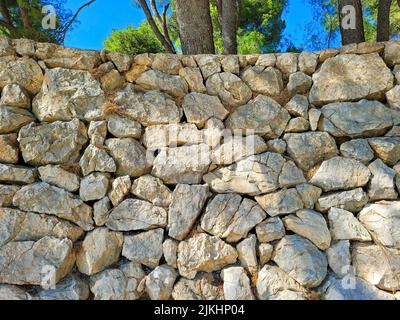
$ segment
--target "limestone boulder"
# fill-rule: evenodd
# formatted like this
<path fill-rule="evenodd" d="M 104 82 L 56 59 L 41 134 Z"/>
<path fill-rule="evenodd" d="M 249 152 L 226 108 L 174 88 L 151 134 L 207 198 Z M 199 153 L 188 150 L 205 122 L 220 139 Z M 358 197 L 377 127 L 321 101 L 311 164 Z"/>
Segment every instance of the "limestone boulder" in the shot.
<path fill-rule="evenodd" d="M 192 92 L 205 93 L 207 89 L 206 89 L 202 75 L 199 69 L 200 68 L 192 67 L 186 67 L 179 70 L 179 76 L 184 79 L 187 83 L 190 91 Z"/>
<path fill-rule="evenodd" d="M 272 241 L 281 239 L 285 236 L 286 232 L 285 227 L 282 221 L 279 217 L 271 217 L 260 223 L 256 226 L 256 232 L 259 242 L 264 243 L 272 242 Z"/>
<path fill-rule="evenodd" d="M 339 208 L 332 207 L 329 211 L 328 217 L 330 226 L 330 230 L 333 240 L 343 240 L 366 241 L 372 241 L 371 237 L 364 225 L 355 217 L 353 213 Z"/>
<path fill-rule="evenodd" d="M 170 298 L 177 275 L 177 271 L 169 266 L 165 265 L 162 265 L 157 267 L 146 277 L 145 281 L 146 291 L 151 300 L 157 300 L 155 301 L 163 300 L 167 300 Z"/>
<path fill-rule="evenodd" d="M 368 202 L 368 195 L 364 192 L 362 188 L 358 188 L 353 190 L 328 194 L 321 196 L 316 203 L 316 207 L 318 211 L 324 212 L 328 211 L 332 207 L 334 207 L 350 211 L 351 212 L 359 212 Z"/>
<path fill-rule="evenodd" d="M 114 160 L 108 153 L 104 148 L 100 148 L 90 144 L 85 150 L 79 162 L 83 175 L 86 176 L 93 172 L 107 172 L 114 173 L 117 169 L 116 164 Z"/>
<path fill-rule="evenodd" d="M 158 90 L 166 93 L 172 96 L 177 97 L 181 97 L 185 96 L 188 92 L 188 86 L 185 80 L 176 75 L 172 75 L 156 70 L 148 70 L 140 75 L 136 80 L 136 83 L 146 90 Z"/>
<path fill-rule="evenodd" d="M 18 107 L 4 106 L 0 106 L 0 134 L 18 132 L 19 129 L 28 124 L 36 121 L 36 118 L 27 110 Z"/>
<path fill-rule="evenodd" d="M 282 73 L 277 69 L 270 67 L 255 66 L 247 68 L 243 73 L 241 77 L 245 83 L 249 86 L 252 91 L 260 94 L 273 96 L 279 94 L 283 89 L 283 84 Z"/>
<path fill-rule="evenodd" d="M 79 189 L 80 185 L 80 178 L 76 173 L 65 170 L 62 166 L 58 165 L 49 165 L 43 166 L 38 168 L 39 176 L 42 181 L 55 186 L 66 190 L 70 192 L 75 192 Z"/>
<path fill-rule="evenodd" d="M 30 98 L 26 91 L 20 86 L 17 84 L 9 84 L 4 87 L 1 93 L 0 104 L 1 105 L 16 107 L 27 109 L 29 110 L 30 108 Z"/>
<path fill-rule="evenodd" d="M 18 163 L 19 159 L 19 149 L 17 139 L 17 134 L 13 133 L 9 134 L 0 135 L 0 162 L 5 163 L 15 164 Z"/>
<path fill-rule="evenodd" d="M 224 281 L 224 296 L 226 300 L 254 300 L 254 296 L 251 288 L 250 281 L 245 271 L 242 267 L 231 267 L 222 270 L 222 277 Z"/>
<path fill-rule="evenodd" d="M 163 184 L 162 180 L 157 178 L 150 175 L 144 175 L 133 181 L 132 186 L 131 192 L 136 196 L 141 199 L 146 200 L 152 203 L 156 206 L 167 207 L 171 204 L 172 200 L 172 193 L 170 189 Z"/>
<path fill-rule="evenodd" d="M 217 284 L 219 280 L 215 275 L 211 273 L 204 273 L 196 276 L 193 280 L 181 277 L 174 286 L 172 294 L 173 299 L 178 301 L 185 300 L 224 300 L 224 295 L 223 288 Z"/>
<path fill-rule="evenodd" d="M 374 158 L 374 154 L 366 139 L 354 139 L 340 145 L 340 151 L 341 155 L 348 158 L 352 158 L 361 162 L 365 164 L 367 164 Z"/>
<path fill-rule="evenodd" d="M 34 183 L 37 179 L 37 171 L 34 169 L 26 167 L 12 165 L 0 164 L 0 182 L 3 183 L 26 184 Z"/>
<path fill-rule="evenodd" d="M 295 188 L 290 189 L 283 189 L 279 191 L 272 193 L 264 195 L 256 196 L 255 198 L 259 205 L 272 217 L 282 215 L 293 213 L 305 207 L 300 197 Z"/>
<path fill-rule="evenodd" d="M 396 171 L 388 167 L 379 159 L 377 159 L 368 166 L 368 167 L 372 174 L 371 182 L 370 182 L 368 190 L 368 194 L 371 201 L 384 200 L 394 200 L 398 198 L 398 194 L 395 188 L 395 183 Z"/>
<path fill-rule="evenodd" d="M 380 137 L 376 138 L 367 139 L 372 149 L 383 162 L 390 166 L 394 166 L 400 159 L 400 137 Z"/>

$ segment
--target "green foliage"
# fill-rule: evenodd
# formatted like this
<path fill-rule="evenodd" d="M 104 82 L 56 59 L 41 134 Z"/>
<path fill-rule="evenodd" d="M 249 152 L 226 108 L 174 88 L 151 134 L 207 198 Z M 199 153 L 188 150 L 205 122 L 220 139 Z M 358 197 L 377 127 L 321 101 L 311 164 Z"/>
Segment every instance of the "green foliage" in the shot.
<path fill-rule="evenodd" d="M 165 50 L 154 34 L 150 26 L 147 22 L 143 22 L 136 28 L 130 26 L 127 28 L 120 30 L 113 30 L 110 36 L 105 40 L 103 44 L 106 49 L 111 51 L 129 54 L 134 55 L 147 52 L 152 53 L 164 52 Z"/>

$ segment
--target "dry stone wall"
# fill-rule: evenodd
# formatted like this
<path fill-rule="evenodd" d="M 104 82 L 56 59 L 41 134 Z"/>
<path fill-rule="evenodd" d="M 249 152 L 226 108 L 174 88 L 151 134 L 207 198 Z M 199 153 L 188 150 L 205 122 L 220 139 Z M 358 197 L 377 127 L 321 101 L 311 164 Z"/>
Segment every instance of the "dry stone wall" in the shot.
<path fill-rule="evenodd" d="M 12 40 L 0 37 L 0 299 L 294 299 L 399 299 L 400 282 L 400 42 L 355 45 L 314 53 L 310 52 L 238 56 L 144 54 L 133 57 L 104 51 L 84 51 L 22 39 Z"/>

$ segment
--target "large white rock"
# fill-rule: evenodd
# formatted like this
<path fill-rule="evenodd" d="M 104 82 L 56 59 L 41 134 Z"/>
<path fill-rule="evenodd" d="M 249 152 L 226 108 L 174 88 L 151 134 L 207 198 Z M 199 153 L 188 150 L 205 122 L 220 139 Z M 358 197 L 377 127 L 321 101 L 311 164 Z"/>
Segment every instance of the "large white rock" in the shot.
<path fill-rule="evenodd" d="M 342 209 L 332 207 L 329 211 L 328 217 L 330 226 L 331 235 L 334 240 L 344 240 L 367 241 L 371 241 L 371 238 L 367 230 L 359 220 L 355 217 L 353 213 Z"/>
<path fill-rule="evenodd" d="M 242 267 L 231 267 L 222 270 L 221 275 L 224 282 L 223 289 L 224 287 L 224 294 L 225 300 L 254 300 L 254 296 L 251 288 L 250 281 L 245 271 Z"/>
<path fill-rule="evenodd" d="M 16 107 L 6 106 L 0 106 L 0 134 L 18 132 L 19 129 L 28 124 L 37 120 L 32 113 L 25 109 Z"/>
<path fill-rule="evenodd" d="M 368 194 L 371 201 L 386 200 L 394 200 L 398 198 L 398 194 L 395 188 L 395 183 L 396 171 L 386 166 L 379 158 L 372 163 L 368 167 L 372 174 L 371 182 L 370 182 L 368 190 Z"/>
<path fill-rule="evenodd" d="M 362 188 L 358 188 L 353 190 L 328 194 L 327 194 L 319 198 L 316 205 L 316 209 L 319 211 L 324 212 L 328 211 L 331 207 L 339 208 L 353 212 L 357 212 L 361 210 L 368 202 L 368 195 L 364 192 Z"/>
<path fill-rule="evenodd" d="M 117 169 L 116 164 L 114 160 L 107 152 L 107 151 L 102 148 L 97 147 L 91 144 L 86 148 L 79 162 L 79 164 L 82 170 L 83 175 L 86 176 L 93 172 L 107 172 L 114 173 Z"/>
<path fill-rule="evenodd" d="M 0 182 L 10 183 L 17 184 L 27 184 L 34 183 L 37 179 L 37 171 L 31 168 L 12 165 L 0 164 Z"/>
<path fill-rule="evenodd" d="M 145 281 L 146 291 L 149 296 L 151 300 L 169 300 L 177 276 L 177 272 L 169 266 L 165 265 L 162 265 L 157 267 L 146 277 Z"/>
<path fill-rule="evenodd" d="M 305 207 L 295 187 L 290 189 L 283 189 L 274 193 L 266 194 L 267 195 L 256 196 L 255 198 L 259 205 L 271 216 L 275 216 L 288 214 L 293 213 Z"/>
<path fill-rule="evenodd" d="M 163 184 L 162 180 L 157 178 L 150 175 L 145 175 L 140 177 L 133 182 L 131 192 L 136 196 L 141 199 L 147 200 L 152 203 L 156 206 L 167 207 L 169 206 L 172 200 L 172 193 L 170 189 Z"/>
<path fill-rule="evenodd" d="M 283 84 L 282 73 L 277 69 L 271 67 L 253 66 L 255 67 L 250 67 L 244 70 L 241 77 L 245 83 L 249 86 L 251 90 L 257 93 L 271 96 L 278 95 L 283 89 Z"/>
<path fill-rule="evenodd" d="M 156 70 L 150 70 L 141 74 L 136 80 L 136 84 L 140 85 L 143 89 L 148 90 L 159 90 L 166 93 L 176 97 L 182 97 L 188 93 L 188 86 L 185 80 L 184 80 L 178 76 L 166 74 L 166 73 Z"/>
<path fill-rule="evenodd" d="M 326 250 L 327 257 L 329 266 L 332 270 L 338 277 L 342 278 L 348 275 L 351 271 L 351 266 L 350 245 L 350 241 L 346 240 L 341 240 L 332 244 L 331 247 Z"/>

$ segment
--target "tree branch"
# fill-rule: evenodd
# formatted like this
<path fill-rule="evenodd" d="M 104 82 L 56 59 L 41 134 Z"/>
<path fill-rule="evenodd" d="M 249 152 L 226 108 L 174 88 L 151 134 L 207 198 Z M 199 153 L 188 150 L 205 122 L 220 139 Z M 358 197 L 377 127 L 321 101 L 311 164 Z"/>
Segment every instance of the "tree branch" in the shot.
<path fill-rule="evenodd" d="M 163 11 L 163 22 L 162 24 L 164 36 L 171 46 L 172 48 L 173 46 L 173 45 L 169 35 L 169 32 L 167 22 L 167 12 L 170 5 L 170 3 L 169 3 L 165 5 Z"/>
<path fill-rule="evenodd" d="M 89 6 L 97 0 L 92 0 L 87 2 L 80 7 L 78 9 L 74 15 L 68 23 L 62 32 L 61 44 L 62 43 L 63 43 L 65 39 L 66 35 L 66 34 L 71 26 L 78 16 L 79 14 L 84 8 Z"/>
<path fill-rule="evenodd" d="M 148 6 L 146 0 L 138 0 L 144 12 L 148 22 L 157 38 L 162 44 L 167 51 L 167 52 L 171 53 L 175 53 L 175 50 L 166 39 L 162 33 L 160 31 L 157 26 L 155 22 Z"/>
<path fill-rule="evenodd" d="M 155 0 L 150 0 L 151 7 L 154 15 L 156 19 L 158 24 L 160 25 L 158 26 L 162 26 L 163 24 L 163 22 L 159 13 L 156 5 Z M 165 37 L 165 34 L 164 35 Z"/>

